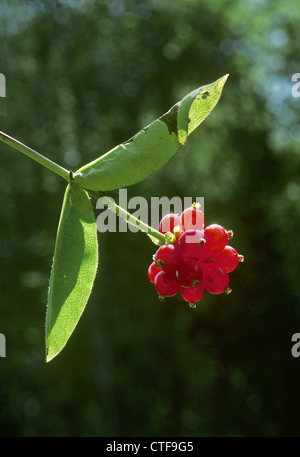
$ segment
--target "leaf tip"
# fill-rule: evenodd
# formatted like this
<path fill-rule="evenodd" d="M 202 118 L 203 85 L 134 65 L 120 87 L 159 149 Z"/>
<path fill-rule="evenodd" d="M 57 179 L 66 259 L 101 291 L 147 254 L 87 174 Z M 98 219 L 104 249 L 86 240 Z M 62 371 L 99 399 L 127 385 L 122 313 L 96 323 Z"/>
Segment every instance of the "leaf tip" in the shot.
<path fill-rule="evenodd" d="M 45 362 L 48 363 L 52 360 L 54 356 L 50 354 L 50 349 L 48 346 L 46 349 L 46 353 Z"/>
<path fill-rule="evenodd" d="M 217 80 L 216 83 L 218 83 L 222 82 L 222 87 L 226 82 L 227 80 L 230 75 L 228 72 L 227 74 L 226 74 Z"/>

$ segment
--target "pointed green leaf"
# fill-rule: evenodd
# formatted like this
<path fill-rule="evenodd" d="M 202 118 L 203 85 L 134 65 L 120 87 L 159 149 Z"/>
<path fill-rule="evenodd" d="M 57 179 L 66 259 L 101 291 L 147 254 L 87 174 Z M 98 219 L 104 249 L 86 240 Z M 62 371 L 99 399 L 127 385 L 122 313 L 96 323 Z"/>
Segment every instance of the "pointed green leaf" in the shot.
<path fill-rule="evenodd" d="M 184 144 L 188 136 L 205 120 L 217 103 L 221 95 L 223 87 L 229 75 L 224 76 L 212 84 L 204 86 L 190 93 L 181 101 L 179 105 L 177 121 L 179 143 Z"/>
<path fill-rule="evenodd" d="M 51 272 L 46 319 L 46 361 L 48 362 L 56 356 L 64 347 L 75 328 L 83 312 L 91 292 L 98 264 L 98 249 L 96 224 L 91 204 L 87 192 L 72 181 L 67 187 L 65 194 L 59 222 L 52 268 Z"/>
<path fill-rule="evenodd" d="M 140 131 L 136 135 L 126 142 L 117 146 L 99 158 L 79 169 L 74 175 L 74 181 L 84 188 L 95 191 L 106 191 L 128 186 L 141 181 L 164 166 L 185 142 L 189 134 L 193 132 L 205 119 L 217 103 L 220 97 L 228 75 L 226 75 L 215 82 L 197 89 L 189 94 L 181 101 L 176 104 L 165 114 Z"/>

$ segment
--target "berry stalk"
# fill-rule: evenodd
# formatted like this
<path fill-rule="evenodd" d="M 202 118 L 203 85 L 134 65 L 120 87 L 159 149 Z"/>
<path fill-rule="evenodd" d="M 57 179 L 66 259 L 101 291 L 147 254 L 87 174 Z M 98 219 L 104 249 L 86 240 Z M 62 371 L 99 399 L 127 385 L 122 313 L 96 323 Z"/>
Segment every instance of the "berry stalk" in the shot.
<path fill-rule="evenodd" d="M 118 216 L 123 218 L 127 223 L 139 228 L 142 231 L 148 234 L 148 235 L 157 239 L 160 245 L 165 245 L 165 236 L 161 233 L 137 218 L 118 205 L 113 201 L 105 196 L 101 198 L 101 202 L 105 205 L 111 210 L 115 212 Z"/>

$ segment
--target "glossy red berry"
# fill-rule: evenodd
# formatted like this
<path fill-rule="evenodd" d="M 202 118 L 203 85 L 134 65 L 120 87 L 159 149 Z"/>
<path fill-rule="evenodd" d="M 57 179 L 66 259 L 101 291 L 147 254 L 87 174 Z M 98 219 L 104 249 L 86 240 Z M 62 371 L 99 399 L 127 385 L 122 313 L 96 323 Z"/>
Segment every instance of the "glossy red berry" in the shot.
<path fill-rule="evenodd" d="M 150 282 L 154 284 L 154 281 L 157 274 L 162 271 L 160 268 L 155 265 L 155 262 L 152 262 L 148 269 L 148 277 L 150 281 Z"/>
<path fill-rule="evenodd" d="M 183 258 L 187 258 L 191 257 L 194 258 L 198 258 L 202 255 L 204 246 L 206 242 L 205 240 L 203 231 L 196 230 L 192 228 L 191 230 L 187 230 L 183 232 L 180 236 L 178 240 L 178 247 L 180 248 Z"/>
<path fill-rule="evenodd" d="M 173 233 L 174 228 L 181 225 L 181 221 L 179 216 L 175 214 L 166 214 L 161 220 L 159 226 L 159 230 L 162 234 L 166 234 L 167 232 L 171 232 Z"/>
<path fill-rule="evenodd" d="M 198 286 L 194 287 L 185 288 L 181 288 L 181 295 L 183 299 L 189 303 L 191 307 L 195 307 L 194 303 L 195 303 L 201 300 L 204 295 L 205 291 L 203 284 L 199 284 Z"/>
<path fill-rule="evenodd" d="M 197 203 L 191 207 L 186 209 L 181 213 L 180 218 L 181 225 L 184 231 L 192 229 L 198 230 L 202 231 L 204 227 L 204 215 L 202 211 L 197 207 Z"/>
<path fill-rule="evenodd" d="M 229 285 L 229 277 L 227 273 L 223 269 L 219 267 L 209 267 L 204 271 L 203 280 L 203 285 L 207 291 L 213 294 L 219 294 L 225 292 Z"/>
<path fill-rule="evenodd" d="M 237 266 L 240 261 L 243 261 L 243 256 L 239 255 L 235 249 L 231 246 L 227 245 L 224 249 L 215 255 L 214 258 L 213 265 L 215 265 L 222 268 L 222 269 L 228 273 L 233 271 Z"/>
<path fill-rule="evenodd" d="M 163 297 L 167 297 L 175 295 L 180 291 L 180 286 L 176 280 L 175 274 L 163 271 L 161 271 L 156 275 L 154 283 L 155 288 L 158 294 Z"/>
<path fill-rule="evenodd" d="M 182 263 L 182 256 L 180 251 L 176 245 L 172 244 L 168 244 L 160 247 L 157 251 L 155 255 L 155 265 L 160 268 L 164 271 L 174 271 L 179 268 Z"/>
<path fill-rule="evenodd" d="M 211 252 L 218 252 L 224 249 L 225 247 L 228 243 L 228 239 L 232 236 L 232 232 L 227 232 L 222 226 L 215 224 L 213 224 L 205 228 L 204 232 L 204 236 L 206 241 L 206 249 L 210 251 Z"/>
<path fill-rule="evenodd" d="M 176 272 L 176 278 L 178 283 L 183 287 L 191 287 L 199 285 L 202 280 L 203 276 L 203 272 L 201 266 L 193 259 L 187 259 Z"/>

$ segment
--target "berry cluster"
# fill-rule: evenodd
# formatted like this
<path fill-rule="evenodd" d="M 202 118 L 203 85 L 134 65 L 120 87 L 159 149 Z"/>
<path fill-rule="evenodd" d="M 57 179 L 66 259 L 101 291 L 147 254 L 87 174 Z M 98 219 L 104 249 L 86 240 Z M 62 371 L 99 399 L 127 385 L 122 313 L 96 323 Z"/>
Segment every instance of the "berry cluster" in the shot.
<path fill-rule="evenodd" d="M 159 247 L 148 270 L 148 278 L 154 285 L 160 300 L 180 293 L 183 299 L 189 303 L 190 307 L 196 307 L 195 303 L 203 298 L 205 290 L 213 294 L 229 293 L 229 275 L 244 258 L 232 247 L 228 245 L 228 241 L 233 235 L 233 231 L 226 231 L 222 226 L 215 224 L 210 225 L 204 228 L 204 215 L 197 204 L 193 204 L 190 208 L 185 209 L 181 215 L 169 214 L 163 217 L 159 226 L 159 231 L 165 235 L 166 244 Z"/>

